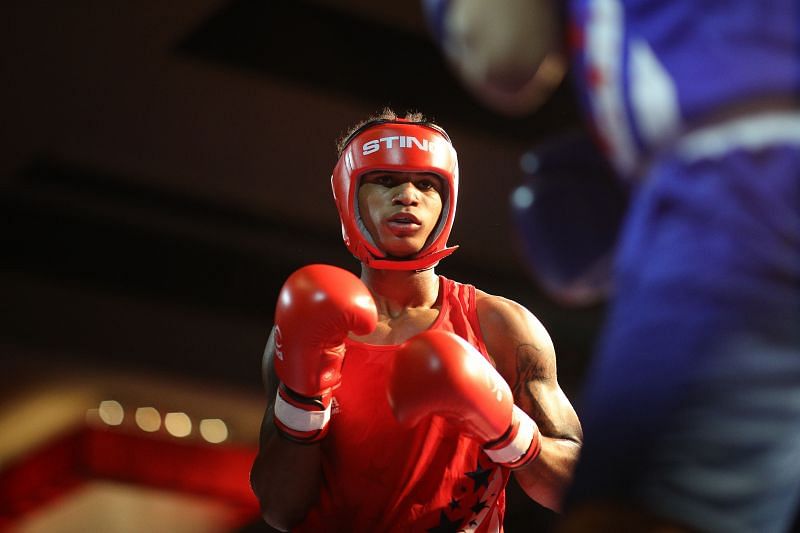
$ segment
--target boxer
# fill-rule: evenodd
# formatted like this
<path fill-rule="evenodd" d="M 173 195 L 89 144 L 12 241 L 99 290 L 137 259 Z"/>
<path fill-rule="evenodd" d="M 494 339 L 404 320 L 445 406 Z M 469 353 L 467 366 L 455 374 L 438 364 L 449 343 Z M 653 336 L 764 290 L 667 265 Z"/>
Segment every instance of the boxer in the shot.
<path fill-rule="evenodd" d="M 458 248 L 447 244 L 456 212 L 459 178 L 456 152 L 445 130 L 415 114 L 400 118 L 388 109 L 356 127 L 341 143 L 331 181 L 345 245 L 361 264 L 361 277 L 331 265 L 308 265 L 288 277 L 278 297 L 274 326 L 264 354 L 265 381 L 269 402 L 262 425 L 260 449 L 250 476 L 266 522 L 277 529 L 297 531 L 502 531 L 505 503 L 504 488 L 512 473 L 531 499 L 557 510 L 581 446 L 582 432 L 576 413 L 558 384 L 553 343 L 542 324 L 522 305 L 435 274 L 434 267 Z"/>

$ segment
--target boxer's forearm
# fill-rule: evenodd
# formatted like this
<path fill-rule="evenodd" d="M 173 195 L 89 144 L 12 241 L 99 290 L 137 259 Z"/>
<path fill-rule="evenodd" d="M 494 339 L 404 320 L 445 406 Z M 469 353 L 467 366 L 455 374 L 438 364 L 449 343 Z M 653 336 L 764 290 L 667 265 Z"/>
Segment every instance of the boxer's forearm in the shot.
<path fill-rule="evenodd" d="M 299 444 L 279 435 L 273 426 L 271 414 L 265 421 L 262 431 L 262 443 L 251 472 L 251 485 L 259 501 L 263 518 L 270 526 L 283 531 L 288 530 L 303 520 L 310 508 L 318 498 L 321 481 L 321 451 L 319 443 L 307 444 Z"/>
<path fill-rule="evenodd" d="M 540 504 L 555 511 L 560 511 L 563 497 L 572 477 L 580 452 L 580 443 L 574 440 L 541 436 L 542 444 L 540 455 L 536 459 L 524 467 L 514 471 L 516 479 L 527 495 Z"/>

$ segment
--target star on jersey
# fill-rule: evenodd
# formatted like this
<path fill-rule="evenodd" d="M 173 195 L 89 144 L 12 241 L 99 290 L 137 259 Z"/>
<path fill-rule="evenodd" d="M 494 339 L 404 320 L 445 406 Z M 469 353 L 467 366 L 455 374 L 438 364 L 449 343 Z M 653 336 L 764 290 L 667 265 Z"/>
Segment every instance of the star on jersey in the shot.
<path fill-rule="evenodd" d="M 470 508 L 473 513 L 477 515 L 479 513 L 484 509 L 488 508 L 489 506 L 487 504 L 487 500 L 480 500 L 472 506 Z"/>
<path fill-rule="evenodd" d="M 498 492 L 502 490 L 506 479 L 498 467 L 489 461 L 487 457 L 479 454 L 475 461 L 475 466 L 473 470 L 464 472 L 462 480 L 456 485 L 448 503 L 438 509 L 438 525 L 433 521 L 436 511 L 431 512 L 426 521 L 431 532 L 452 532 L 471 533 L 481 526 L 482 522 L 489 517 L 492 509 L 497 503 Z"/>
<path fill-rule="evenodd" d="M 484 487 L 488 488 L 489 482 L 489 478 L 493 471 L 490 469 L 484 469 L 478 462 L 476 470 L 470 472 L 466 472 L 466 475 L 472 479 L 474 483 L 473 492 L 477 492 L 479 488 Z"/>

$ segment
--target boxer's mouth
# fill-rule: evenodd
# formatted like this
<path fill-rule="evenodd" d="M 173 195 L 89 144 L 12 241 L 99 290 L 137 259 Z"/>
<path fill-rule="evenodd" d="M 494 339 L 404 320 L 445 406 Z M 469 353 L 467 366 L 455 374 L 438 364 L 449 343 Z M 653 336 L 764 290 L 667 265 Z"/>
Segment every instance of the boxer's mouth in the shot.
<path fill-rule="evenodd" d="M 420 225 L 421 223 L 417 217 L 411 213 L 407 212 L 401 212 L 393 215 L 388 218 L 389 222 L 403 223 Z"/>

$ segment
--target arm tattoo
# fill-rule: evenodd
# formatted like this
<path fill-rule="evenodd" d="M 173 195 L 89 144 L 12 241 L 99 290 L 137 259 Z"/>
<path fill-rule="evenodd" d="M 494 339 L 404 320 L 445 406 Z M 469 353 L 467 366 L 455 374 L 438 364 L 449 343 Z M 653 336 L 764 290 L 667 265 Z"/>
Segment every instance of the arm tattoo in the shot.
<path fill-rule="evenodd" d="M 520 392 L 527 389 L 526 385 L 531 381 L 539 381 L 548 379 L 551 377 L 547 367 L 541 360 L 539 354 L 541 350 L 532 344 L 521 344 L 517 347 L 516 354 L 516 378 L 512 390 L 516 398 Z"/>
<path fill-rule="evenodd" d="M 516 378 L 512 390 L 514 397 L 519 400 L 544 433 L 550 435 L 555 433 L 555 426 L 552 417 L 553 413 L 548 413 L 545 407 L 546 402 L 545 398 L 537 398 L 534 392 L 538 388 L 529 386 L 531 382 L 538 383 L 548 381 L 553 378 L 554 370 L 539 348 L 531 344 L 521 344 L 517 347 L 516 358 Z"/>

